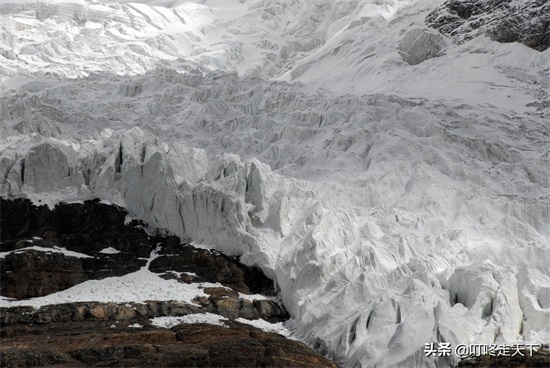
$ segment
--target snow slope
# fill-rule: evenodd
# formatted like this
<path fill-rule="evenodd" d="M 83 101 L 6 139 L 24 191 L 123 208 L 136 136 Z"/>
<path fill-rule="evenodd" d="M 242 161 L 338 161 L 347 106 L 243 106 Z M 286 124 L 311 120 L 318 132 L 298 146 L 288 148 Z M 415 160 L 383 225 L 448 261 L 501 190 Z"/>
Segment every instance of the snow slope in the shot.
<path fill-rule="evenodd" d="M 42 203 L 99 197 L 127 208 L 133 215 L 191 241 L 241 256 L 243 262 L 260 266 L 277 283 L 283 303 L 294 320 L 291 334 L 322 350 L 346 366 L 449 366 L 458 358 L 424 358 L 425 342 L 485 343 L 550 341 L 550 139 L 549 122 L 550 56 L 518 44 L 497 44 L 482 36 L 458 45 L 426 28 L 423 18 L 443 1 L 390 0 L 184 1 L 99 2 L 95 1 L 0 1 L 0 193 L 5 196 L 25 196 Z"/>
<path fill-rule="evenodd" d="M 110 277 L 99 280 L 89 280 L 62 291 L 45 296 L 21 300 L 14 300 L 4 297 L 0 297 L 0 303 L 1 307 L 24 305 L 39 308 L 46 305 L 92 301 L 101 302 L 116 302 L 120 303 L 133 302 L 143 302 L 151 300 L 178 300 L 192 304 L 195 297 L 208 295 L 203 292 L 204 287 L 219 286 L 211 283 L 189 284 L 179 283 L 175 280 L 167 280 L 148 270 L 149 262 L 157 256 L 153 251 L 146 266 L 135 272 L 119 277 Z"/>

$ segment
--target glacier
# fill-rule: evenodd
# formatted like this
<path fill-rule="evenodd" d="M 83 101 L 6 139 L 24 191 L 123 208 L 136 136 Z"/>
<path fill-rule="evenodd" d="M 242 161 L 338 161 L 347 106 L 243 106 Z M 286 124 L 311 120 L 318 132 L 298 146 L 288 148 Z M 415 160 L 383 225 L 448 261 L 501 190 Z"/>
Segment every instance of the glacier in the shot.
<path fill-rule="evenodd" d="M 0 195 L 7 197 L 26 197 L 41 205 L 98 198 L 123 206 L 134 216 L 193 243 L 239 257 L 243 263 L 260 267 L 277 285 L 279 297 L 291 316 L 291 337 L 303 340 L 346 367 L 444 367 L 456 364 L 459 357 L 425 357 L 424 343 L 481 344 L 550 341 L 550 51 L 539 52 L 517 43 L 499 44 L 482 35 L 460 44 L 426 26 L 424 19 L 442 0 L 290 0 L 192 1 L 0 0 Z"/>

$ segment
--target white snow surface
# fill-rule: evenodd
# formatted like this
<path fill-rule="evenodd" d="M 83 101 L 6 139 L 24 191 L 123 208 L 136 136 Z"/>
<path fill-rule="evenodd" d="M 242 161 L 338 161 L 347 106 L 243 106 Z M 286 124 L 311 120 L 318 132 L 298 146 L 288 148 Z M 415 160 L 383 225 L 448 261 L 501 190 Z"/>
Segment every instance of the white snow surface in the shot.
<path fill-rule="evenodd" d="M 217 325 L 224 326 L 226 325 L 222 322 L 228 318 L 215 314 L 209 313 L 198 313 L 182 316 L 168 316 L 156 317 L 151 320 L 151 324 L 156 326 L 165 328 L 169 329 L 177 325 L 185 323 L 190 324 L 200 323 Z"/>
<path fill-rule="evenodd" d="M 202 289 L 206 287 L 216 287 L 218 284 L 206 283 L 200 283 L 186 284 L 180 283 L 175 280 L 165 280 L 158 275 L 148 270 L 149 263 L 156 257 L 156 252 L 153 251 L 147 265 L 135 272 L 118 277 L 110 277 L 99 280 L 89 280 L 62 291 L 57 292 L 46 296 L 20 300 L 15 300 L 0 296 L 0 307 L 27 306 L 38 308 L 46 305 L 82 302 L 113 302 L 117 303 L 142 302 L 153 300 L 174 300 L 193 303 L 194 297 L 207 296 Z"/>
<path fill-rule="evenodd" d="M 240 256 L 243 263 L 260 266 L 280 289 L 280 298 L 296 323 L 292 335 L 318 347 L 345 366 L 445 367 L 458 360 L 424 357 L 424 343 L 434 341 L 470 344 L 550 340 L 550 99 L 550 51 L 538 52 L 518 44 L 497 44 L 482 36 L 457 46 L 444 36 L 433 50 L 432 36 L 412 40 L 410 35 L 429 34 L 422 19 L 443 0 L 342 0 L 140 1 L 0 1 L 0 194 L 7 197 L 25 197 L 46 202 L 98 198 L 126 207 L 134 216 L 192 242 Z M 134 301 L 137 296 L 124 294 L 120 279 L 144 293 L 138 299 L 172 298 L 186 300 L 189 287 L 142 270 L 115 280 L 90 281 L 50 296 L 12 303 L 43 305 L 61 298 Z M 402 56 L 418 61 L 428 54 L 436 56 L 411 66 Z"/>
<path fill-rule="evenodd" d="M 169 329 L 177 325 L 185 323 L 188 324 L 202 323 L 222 326 L 226 326 L 223 321 L 227 321 L 227 318 L 216 314 L 208 313 L 198 313 L 196 314 L 191 314 L 183 316 L 168 316 L 156 317 L 150 320 L 152 325 Z M 265 331 L 279 334 L 285 336 L 290 336 L 290 331 L 284 327 L 283 322 L 271 323 L 262 319 L 250 320 L 242 318 L 237 318 L 236 321 L 241 323 L 250 325 Z"/>
<path fill-rule="evenodd" d="M 262 319 L 249 320 L 242 318 L 237 318 L 236 321 L 241 323 L 250 325 L 267 332 L 271 332 L 279 334 L 288 337 L 290 336 L 290 331 L 286 328 L 282 322 L 272 323 L 266 321 Z"/>
<path fill-rule="evenodd" d="M 99 251 L 99 253 L 104 254 L 116 254 L 120 253 L 120 251 L 112 247 L 108 247 Z"/>
<path fill-rule="evenodd" d="M 32 246 L 26 247 L 11 251 L 5 252 L 0 252 L 0 258 L 5 258 L 9 254 L 14 253 L 18 253 L 30 250 L 53 253 L 60 253 L 70 257 L 83 258 L 93 258 L 93 257 L 82 253 L 68 250 L 63 247 L 56 246 L 52 248 L 34 245 Z"/>

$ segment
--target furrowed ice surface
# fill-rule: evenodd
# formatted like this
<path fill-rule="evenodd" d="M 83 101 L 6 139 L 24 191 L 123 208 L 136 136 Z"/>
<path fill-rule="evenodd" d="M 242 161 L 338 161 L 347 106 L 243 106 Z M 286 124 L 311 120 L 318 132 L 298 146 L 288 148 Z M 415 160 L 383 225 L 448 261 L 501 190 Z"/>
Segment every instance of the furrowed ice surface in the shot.
<path fill-rule="evenodd" d="M 292 334 L 329 354 L 345 366 L 447 366 L 457 359 L 426 358 L 423 351 L 425 342 L 486 343 L 550 341 L 550 139 L 548 106 L 550 52 L 538 52 L 518 44 L 497 44 L 482 36 L 460 45 L 424 25 L 424 17 L 443 1 L 205 1 L 198 3 L 162 0 L 131 2 L 52 1 L 0 2 L 0 92 L 0 193 L 5 196 L 26 196 L 41 204 L 98 197 L 128 208 L 132 215 L 194 242 L 211 246 L 262 268 L 277 283 L 283 303 L 294 320 Z"/>

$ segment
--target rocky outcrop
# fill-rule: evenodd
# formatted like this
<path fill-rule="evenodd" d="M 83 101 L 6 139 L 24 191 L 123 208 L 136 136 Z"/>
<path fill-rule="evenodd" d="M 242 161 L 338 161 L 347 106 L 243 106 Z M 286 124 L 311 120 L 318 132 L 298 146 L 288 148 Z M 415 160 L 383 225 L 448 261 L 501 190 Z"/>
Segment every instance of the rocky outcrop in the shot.
<path fill-rule="evenodd" d="M 166 366 L 189 367 L 221 366 L 250 367 L 254 366 L 335 367 L 333 363 L 299 342 L 240 323 L 236 319 L 253 320 L 275 323 L 287 320 L 289 316 L 279 303 L 256 293 L 274 295 L 273 283 L 257 269 L 244 266 L 234 259 L 217 252 L 181 244 L 179 237 L 148 233 L 139 221 L 124 222 L 128 214 L 124 209 L 95 201 L 87 201 L 81 204 L 59 204 L 52 210 L 45 206 L 35 206 L 26 199 L 0 199 L 2 238 L 0 244 L 0 295 L 21 299 L 48 295 L 89 280 L 126 275 L 144 267 L 166 279 L 174 279 L 181 283 L 196 284 L 202 291 L 191 301 L 165 300 L 125 303 L 82 302 L 45 305 L 37 309 L 27 306 L 0 308 L 0 359 L 4 367 L 56 366 L 60 367 L 109 366 Z M 188 317 L 191 322 L 216 315 L 223 321 L 223 326 L 181 322 Z M 170 329 L 153 325 L 153 318 L 175 318 L 175 326 Z"/>
<path fill-rule="evenodd" d="M 518 368 L 522 367 L 535 368 L 546 368 L 550 366 L 550 352 L 547 345 L 544 349 L 540 349 L 532 353 L 528 352 L 521 353 L 524 355 L 517 354 L 514 356 L 489 356 L 489 355 L 470 358 L 460 361 L 458 365 L 459 368 L 480 368 L 484 367 L 503 368 Z"/>
<path fill-rule="evenodd" d="M 131 257 L 148 257 L 152 248 L 151 240 L 143 229 L 144 225 L 138 221 L 132 221 L 125 225 L 127 212 L 120 207 L 103 203 L 97 200 L 69 204 L 63 203 L 56 205 L 54 210 L 50 210 L 47 206 L 36 206 L 30 201 L 26 199 L 17 199 L 9 200 L 2 198 L 1 202 L 2 210 L 1 214 L 2 228 L 2 251 L 11 251 L 27 245 L 22 241 L 30 240 L 34 241 L 33 237 L 39 237 L 47 243 L 92 256 L 96 256 L 104 248 L 112 247 Z"/>
<path fill-rule="evenodd" d="M 72 322 L 46 325 L 30 325 L 11 333 L 9 337 L 4 337 L 0 354 L 2 366 L 11 367 L 53 366 L 58 367 L 84 367 L 88 366 L 115 367 L 133 366 L 212 367 L 230 366 L 235 367 L 256 367 L 260 366 L 281 367 L 336 367 L 336 365 L 298 341 L 288 339 L 276 334 L 262 331 L 256 328 L 236 322 L 229 322 L 224 326 L 201 324 L 182 324 L 169 329 L 156 327 L 151 325 L 132 325 L 124 322 L 115 327 L 111 322 Z"/>
<path fill-rule="evenodd" d="M 261 319 L 271 322 L 279 322 L 288 319 L 286 312 L 276 303 L 270 300 L 255 300 L 239 299 L 238 295 L 231 295 L 231 290 L 220 288 L 226 293 L 205 289 L 206 293 L 212 294 L 208 297 L 197 298 L 197 304 L 191 304 L 178 301 L 150 301 L 142 303 L 98 303 L 94 302 L 78 303 L 70 303 L 44 306 L 36 310 L 30 307 L 20 307 L 0 308 L 0 325 L 4 327 L 0 336 L 4 336 L 10 332 L 4 326 L 91 321 L 132 321 L 141 323 L 146 322 L 151 318 L 169 316 L 182 316 L 199 313 L 213 313 L 232 320 L 239 318 L 243 318 L 252 320 Z"/>
<path fill-rule="evenodd" d="M 184 283 L 198 283 L 202 282 L 219 283 L 225 287 L 209 287 L 204 290 L 207 296 L 196 297 L 196 305 L 180 303 L 174 312 L 172 302 L 160 301 L 147 304 L 155 310 L 165 311 L 160 315 L 182 315 L 192 313 L 214 313 L 230 318 L 264 319 L 273 323 L 289 318 L 282 307 L 270 299 L 253 300 L 241 297 L 240 293 L 274 295 L 273 283 L 258 269 L 244 266 L 234 259 L 217 252 L 181 244 L 179 238 L 172 236 L 150 236 L 144 229 L 144 225 L 135 220 L 125 224 L 126 213 L 124 209 L 94 201 L 87 201 L 82 204 L 58 204 L 53 211 L 44 206 L 36 207 L 28 200 L 21 199 L 11 200 L 1 199 L 2 239 L 0 251 L 5 252 L 0 260 L 0 295 L 20 299 L 42 296 L 66 289 L 88 280 L 120 276 L 136 271 L 145 265 L 152 249 L 160 249 L 157 256 L 148 267 L 150 271 L 160 274 L 166 279 L 174 279 Z M 20 313 L 18 308 L 3 311 L 2 318 L 13 320 L 18 314 L 22 319 L 16 323 L 40 323 L 44 321 L 76 321 L 84 319 L 95 308 L 85 304 L 68 304 L 54 307 L 46 306 L 33 313 Z M 114 304 L 104 308 L 102 314 L 108 319 L 119 318 L 121 307 Z M 133 313 L 144 318 L 157 316 L 138 304 Z M 57 311 L 52 316 L 50 309 Z"/>
<path fill-rule="evenodd" d="M 178 277 L 185 282 L 218 282 L 237 291 L 245 293 L 258 293 L 274 295 L 273 284 L 271 280 L 267 279 L 259 269 L 246 267 L 236 261 L 236 259 L 227 257 L 216 251 L 206 251 L 202 249 L 198 249 L 188 245 L 182 246 L 178 238 L 172 237 L 162 243 L 162 247 L 157 258 L 152 261 L 149 267 L 150 270 L 157 273 L 166 273 L 170 278 L 170 271 L 174 271 L 178 273 L 185 273 Z"/>
<path fill-rule="evenodd" d="M 252 327 L 236 324 L 230 324 L 229 330 L 219 326 L 205 325 L 180 325 L 173 328 L 179 341 L 206 350 L 210 353 L 207 366 L 226 366 L 229 361 L 231 366 L 266 367 L 284 366 L 293 367 L 315 366 L 320 367 L 336 367 L 336 365 L 308 349 L 304 349 L 305 345 L 298 342 L 285 339 L 278 335 L 262 331 Z M 238 356 L 236 360 L 233 355 Z"/>
<path fill-rule="evenodd" d="M 217 282 L 243 293 L 261 293 L 274 295 L 273 283 L 258 269 L 247 267 L 239 263 L 237 259 L 227 257 L 218 252 L 194 248 L 188 245 L 182 245 L 180 239 L 173 236 L 147 235 L 144 224 L 135 220 L 125 223 L 127 212 L 122 208 L 97 201 L 87 201 L 83 203 L 59 204 L 52 211 L 46 206 L 34 206 L 29 200 L 23 199 L 8 200 L 0 198 L 2 233 L 0 252 L 8 252 L 0 260 L 0 295 L 20 299 L 47 295 L 73 286 L 86 280 L 117 276 L 136 271 L 144 266 L 152 250 L 160 246 L 160 255 L 150 266 L 151 271 L 164 274 L 168 277 L 173 277 L 170 271 L 188 272 L 178 278 L 183 282 Z M 51 252 L 32 250 L 33 246 L 52 250 Z M 112 247 L 113 252 L 104 252 Z M 60 249 L 70 251 L 64 253 Z"/>
<path fill-rule="evenodd" d="M 251 319 L 256 319 L 260 318 L 269 322 L 278 322 L 288 319 L 288 315 L 285 310 L 271 300 L 267 299 L 260 299 L 252 300 L 240 298 L 238 294 L 233 290 L 225 288 L 205 288 L 204 291 L 210 296 L 195 299 L 197 303 L 201 305 L 201 310 L 205 311 L 209 313 L 217 314 L 230 319 L 242 318 Z"/>
<path fill-rule="evenodd" d="M 21 299 L 30 297 L 47 295 L 62 290 L 66 289 L 89 279 L 82 267 L 82 263 L 80 259 L 72 257 L 67 257 L 60 253 L 45 253 L 41 251 L 29 250 L 11 253 L 4 258 L 0 260 L 0 266 L 2 270 L 0 283 L 2 295 L 9 297 Z M 25 245 L 33 244 L 29 242 Z"/>
<path fill-rule="evenodd" d="M 430 13 L 426 19 L 426 23 L 444 34 L 452 36 L 459 43 L 469 40 L 482 34 L 486 34 L 498 43 L 519 42 L 539 51 L 544 51 L 550 47 L 550 3 L 546 0 L 528 0 L 520 2 L 508 0 L 449 0 L 442 6 Z"/>

